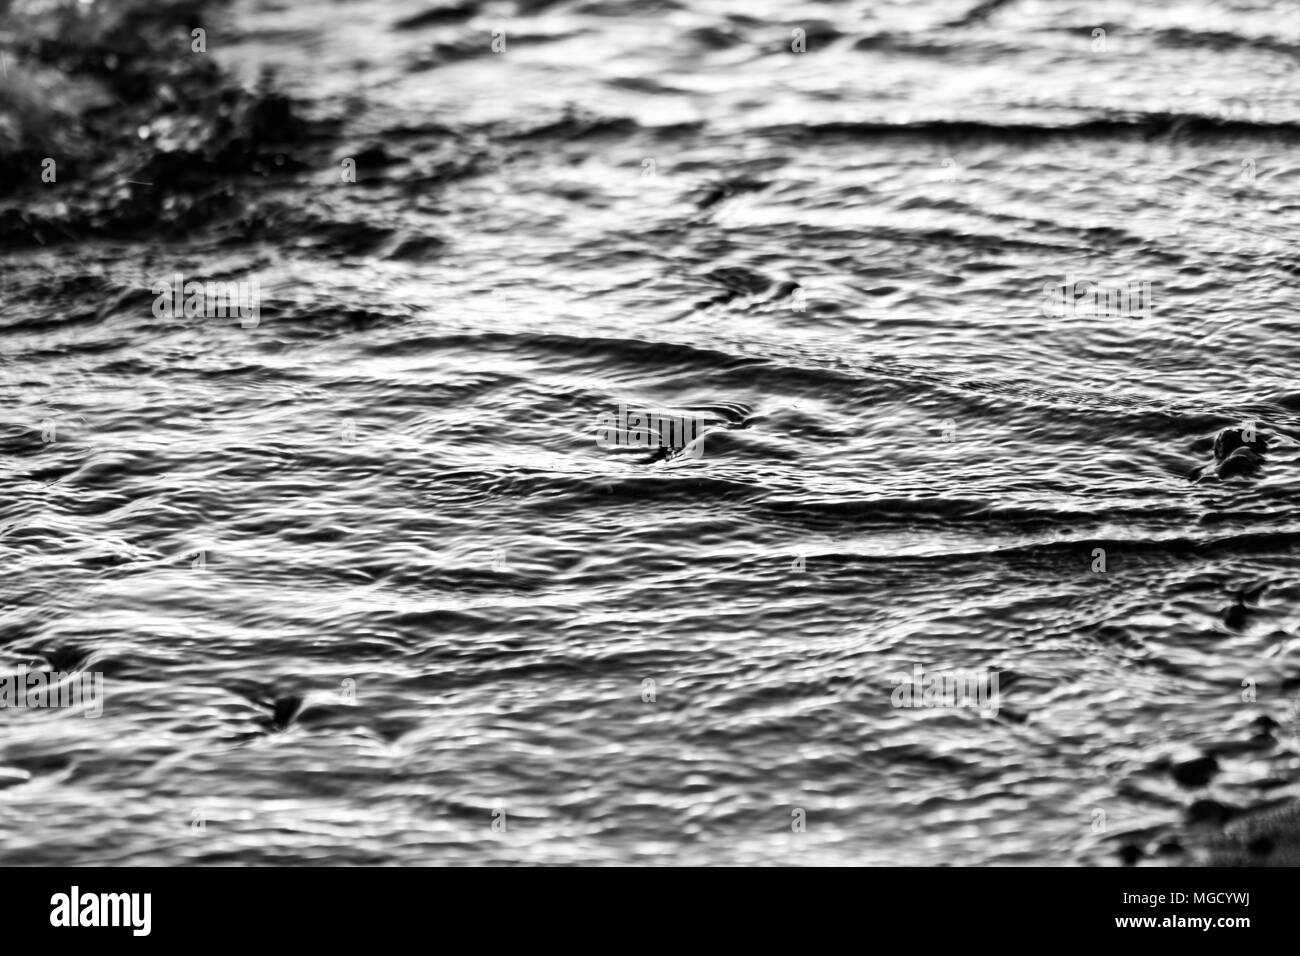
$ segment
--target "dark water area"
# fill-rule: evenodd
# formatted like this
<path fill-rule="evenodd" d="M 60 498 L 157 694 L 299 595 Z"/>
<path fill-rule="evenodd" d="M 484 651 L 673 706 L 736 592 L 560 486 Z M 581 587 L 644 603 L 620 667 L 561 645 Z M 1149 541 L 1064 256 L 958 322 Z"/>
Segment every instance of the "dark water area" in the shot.
<path fill-rule="evenodd" d="M 0 710 L 0 862 L 11 864 L 365 863 L 990 864 L 1100 865 L 1294 861 L 1300 756 L 1300 399 L 1296 236 L 1300 221 L 1300 9 L 1291 3 L 845 2 L 424 2 L 42 3 L 0 2 L 0 469 L 0 666 L 103 673 L 104 711 Z M 896 707 L 894 680 L 916 667 L 997 673 L 998 709 Z M 653 454 L 601 445 L 601 421 L 622 405 L 696 416 L 701 444 Z M 155 288 L 175 277 L 258 284 L 257 313 L 211 317 L 161 310 Z M 1214 436 L 1236 426 L 1266 436 L 1259 463 L 1219 475 Z M 1118 291 L 1119 308 L 1059 308 L 1049 289 L 1075 279 Z"/>

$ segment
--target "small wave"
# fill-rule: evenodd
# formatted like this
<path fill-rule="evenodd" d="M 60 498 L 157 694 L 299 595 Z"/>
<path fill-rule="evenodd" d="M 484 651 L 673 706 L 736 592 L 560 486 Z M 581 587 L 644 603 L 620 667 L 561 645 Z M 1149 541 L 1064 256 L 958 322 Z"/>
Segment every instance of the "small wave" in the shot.
<path fill-rule="evenodd" d="M 949 142 L 987 141 L 1021 143 L 1061 138 L 1116 139 L 1146 139 L 1187 136 L 1236 140 L 1243 138 L 1274 138 L 1290 143 L 1300 138 L 1300 121 L 1260 121 L 1187 113 L 1136 113 L 1085 119 L 1072 123 L 1048 124 L 1002 123 L 992 121 L 941 119 L 893 123 L 881 121 L 836 121 L 766 127 L 763 134 L 786 139 L 800 139 L 807 137 L 858 139 L 911 138 Z"/>

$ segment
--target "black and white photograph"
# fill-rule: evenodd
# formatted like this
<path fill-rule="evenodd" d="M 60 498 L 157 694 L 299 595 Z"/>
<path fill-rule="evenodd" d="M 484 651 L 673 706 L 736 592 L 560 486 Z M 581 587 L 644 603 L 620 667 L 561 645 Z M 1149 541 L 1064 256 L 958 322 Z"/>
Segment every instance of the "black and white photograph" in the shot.
<path fill-rule="evenodd" d="M 1157 878 L 1088 905 L 1099 925 L 1189 927 L 1233 946 L 1253 913 L 1225 876 L 1183 896 L 1179 879 L 1300 863 L 1300 164 L 1300 5 L 1288 0 L 0 0 L 0 864 L 9 872 L 85 868 L 26 921 L 148 936 L 147 899 L 115 893 L 113 874 L 197 868 L 593 867 L 1086 869 Z"/>

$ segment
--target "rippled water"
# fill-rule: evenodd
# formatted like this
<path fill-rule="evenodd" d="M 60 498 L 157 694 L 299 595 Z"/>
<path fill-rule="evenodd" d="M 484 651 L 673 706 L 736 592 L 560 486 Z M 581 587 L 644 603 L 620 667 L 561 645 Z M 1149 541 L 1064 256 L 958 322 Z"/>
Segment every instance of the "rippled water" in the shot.
<path fill-rule="evenodd" d="M 700 3 L 400 3 L 281 0 L 224 5 L 12 4 L 0 30 L 8 86 L 0 104 L 3 260 L 0 664 L 104 673 L 103 717 L 40 709 L 0 713 L 0 858 L 9 863 L 431 862 L 912 864 L 1203 861 L 1225 816 L 1295 799 L 1300 445 L 1295 234 L 1300 222 L 1300 16 L 1293 4 L 1251 3 Z M 600 420 L 621 404 L 704 415 L 703 457 L 611 452 L 595 442 Z M 998 672 L 999 712 L 891 707 L 893 676 L 921 666 Z M 155 316 L 152 286 L 175 275 L 261 282 L 260 321 Z M 1112 284 L 1151 283 L 1151 315 L 1045 314 L 1043 286 L 1069 275 Z M 1272 438 L 1256 476 L 1192 483 L 1218 429 L 1246 421 Z M 1284 827 L 1256 857 L 1300 839 Z M 45 156 L 59 158 L 57 182 L 40 182 Z M 207 53 L 190 52 L 193 26 L 205 27 Z"/>

